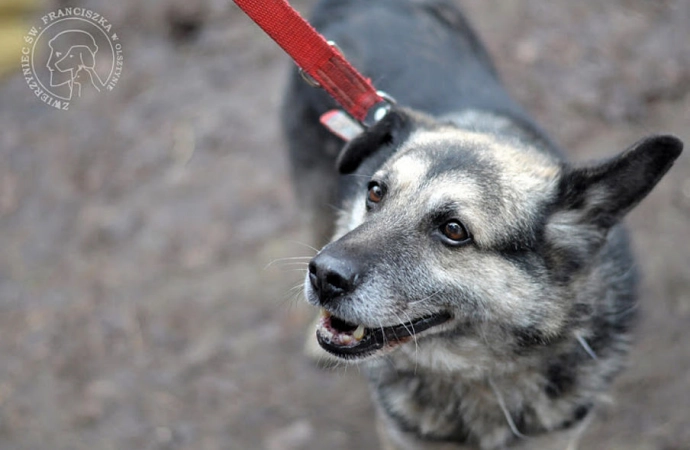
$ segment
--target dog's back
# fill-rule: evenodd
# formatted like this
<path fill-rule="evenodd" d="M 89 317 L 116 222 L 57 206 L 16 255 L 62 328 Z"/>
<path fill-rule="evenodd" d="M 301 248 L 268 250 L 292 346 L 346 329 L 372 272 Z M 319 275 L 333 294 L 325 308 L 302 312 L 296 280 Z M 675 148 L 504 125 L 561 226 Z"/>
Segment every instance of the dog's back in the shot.
<path fill-rule="evenodd" d="M 450 2 L 443 0 L 420 1 L 402 0 L 355 0 L 351 1 L 322 1 L 313 12 L 312 24 L 328 38 L 334 41 L 354 65 L 373 81 L 377 88 L 393 94 L 400 104 L 437 116 L 457 111 L 458 107 L 499 111 L 508 115 L 524 117 L 521 108 L 515 104 L 502 87 L 495 69 L 485 50 L 464 18 Z M 322 96 L 312 107 L 324 109 L 333 107 L 333 102 Z"/>

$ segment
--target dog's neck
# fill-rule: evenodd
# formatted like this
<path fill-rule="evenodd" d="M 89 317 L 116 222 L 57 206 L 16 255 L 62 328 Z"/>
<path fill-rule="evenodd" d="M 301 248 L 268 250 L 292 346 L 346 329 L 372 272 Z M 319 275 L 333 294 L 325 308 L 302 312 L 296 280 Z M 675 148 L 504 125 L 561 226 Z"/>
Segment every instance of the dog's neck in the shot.
<path fill-rule="evenodd" d="M 450 349 L 446 344 L 435 345 L 433 339 L 419 342 L 416 347 L 409 346 L 383 358 L 367 364 L 367 373 L 371 383 L 373 394 L 384 413 L 403 431 L 421 438 L 477 445 L 481 448 L 500 448 L 506 445 L 540 437 L 550 432 L 569 429 L 582 422 L 601 395 L 593 389 L 580 386 L 574 390 L 576 371 L 570 372 L 566 365 L 591 358 L 574 338 L 558 344 L 561 349 L 558 355 L 548 353 L 556 359 L 550 363 L 538 352 L 511 360 L 492 355 L 490 351 L 470 342 Z M 430 369 L 429 363 L 437 366 Z"/>

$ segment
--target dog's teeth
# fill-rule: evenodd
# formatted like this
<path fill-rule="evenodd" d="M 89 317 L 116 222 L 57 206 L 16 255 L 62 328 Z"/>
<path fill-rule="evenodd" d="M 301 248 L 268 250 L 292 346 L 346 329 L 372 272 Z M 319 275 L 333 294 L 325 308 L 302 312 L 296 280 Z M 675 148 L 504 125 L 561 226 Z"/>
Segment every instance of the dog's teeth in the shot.
<path fill-rule="evenodd" d="M 348 335 L 340 335 L 339 338 L 340 343 L 346 345 L 347 345 L 351 344 L 353 340 L 352 336 Z"/>
<path fill-rule="evenodd" d="M 328 318 L 332 315 L 328 311 L 322 308 L 321 308 L 320 312 L 320 316 L 323 318 Z"/>
<path fill-rule="evenodd" d="M 363 325 L 360 324 L 353 333 L 353 337 L 358 341 L 362 339 L 365 333 L 365 329 Z"/>

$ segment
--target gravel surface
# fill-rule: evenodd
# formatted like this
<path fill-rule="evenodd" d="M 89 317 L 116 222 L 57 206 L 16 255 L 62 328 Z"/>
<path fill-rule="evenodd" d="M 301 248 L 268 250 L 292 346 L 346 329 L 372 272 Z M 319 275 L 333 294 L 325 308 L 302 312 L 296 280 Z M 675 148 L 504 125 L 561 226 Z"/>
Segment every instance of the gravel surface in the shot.
<path fill-rule="evenodd" d="M 303 266 L 282 258 L 314 254 L 291 189 L 277 117 L 289 61 L 236 7 L 223 0 L 96 1 L 78 2 L 102 13 L 115 25 L 126 49 L 122 80 L 111 94 L 86 96 L 68 112 L 50 109 L 33 96 L 18 72 L 0 82 L 0 449 L 375 449 L 373 411 L 356 366 L 325 371 L 312 366 L 300 353 L 312 312 L 302 304 L 299 288 Z M 612 155 L 649 132 L 673 132 L 690 143 L 690 0 L 538 1 L 465 0 L 460 2 L 489 47 L 511 91 L 577 162 Z M 638 340 L 627 372 L 618 380 L 610 410 L 596 422 L 582 449 L 690 449 L 690 170 L 690 158 L 686 153 L 659 186 L 629 217 L 644 280 Z M 313 2 L 294 1 L 303 12 Z"/>

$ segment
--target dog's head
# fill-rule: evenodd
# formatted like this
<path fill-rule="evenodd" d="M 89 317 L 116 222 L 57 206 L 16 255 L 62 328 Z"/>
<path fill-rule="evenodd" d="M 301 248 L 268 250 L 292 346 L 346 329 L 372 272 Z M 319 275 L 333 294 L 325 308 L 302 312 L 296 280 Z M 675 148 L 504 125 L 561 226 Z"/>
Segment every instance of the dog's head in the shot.
<path fill-rule="evenodd" d="M 503 334 L 547 340 L 561 333 L 573 310 L 571 291 L 580 277 L 587 276 L 612 227 L 654 187 L 681 152 L 682 142 L 671 136 L 648 137 L 613 159 L 586 168 L 572 168 L 525 140 L 502 134 L 469 131 L 403 110 L 394 110 L 380 122 L 349 143 L 338 160 L 340 173 L 349 173 L 349 193 L 338 227 L 338 236 L 312 259 L 305 283 L 308 302 L 322 307 L 323 316 L 316 335 L 322 347 L 340 358 L 354 360 L 377 355 L 418 338 L 418 345 L 433 345 L 433 339 L 463 336 L 467 346 L 491 346 L 486 331 L 491 330 L 495 339 Z"/>

